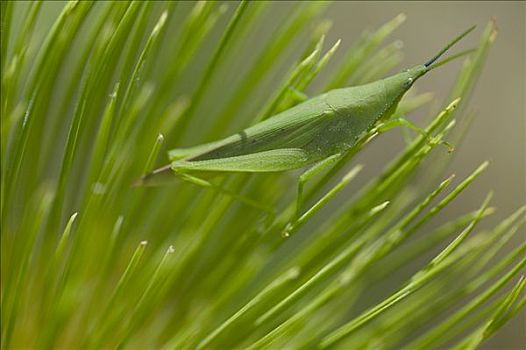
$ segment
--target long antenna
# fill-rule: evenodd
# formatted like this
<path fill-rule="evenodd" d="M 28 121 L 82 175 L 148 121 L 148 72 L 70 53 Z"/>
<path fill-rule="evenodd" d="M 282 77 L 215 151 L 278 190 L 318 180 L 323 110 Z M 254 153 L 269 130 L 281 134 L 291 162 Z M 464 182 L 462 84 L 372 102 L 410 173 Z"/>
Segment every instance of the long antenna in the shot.
<path fill-rule="evenodd" d="M 439 53 L 424 64 L 425 68 L 430 66 L 444 54 L 445 52 L 459 41 L 468 34 L 475 29 L 476 26 L 473 26 L 461 34 L 452 41 L 439 52 Z"/>
<path fill-rule="evenodd" d="M 477 48 L 471 48 L 450 56 L 444 59 L 434 63 L 427 67 L 429 69 L 427 70 L 432 70 L 441 66 L 454 60 L 470 54 L 477 51 Z"/>

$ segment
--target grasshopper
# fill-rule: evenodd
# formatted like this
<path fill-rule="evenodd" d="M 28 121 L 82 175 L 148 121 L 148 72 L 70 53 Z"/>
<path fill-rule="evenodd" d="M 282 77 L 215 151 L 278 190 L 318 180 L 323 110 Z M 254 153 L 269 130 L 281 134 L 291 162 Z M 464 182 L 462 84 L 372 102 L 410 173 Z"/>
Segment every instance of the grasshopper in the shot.
<path fill-rule="evenodd" d="M 324 169 L 335 162 L 354 146 L 361 136 L 380 124 L 384 130 L 397 126 L 408 127 L 422 134 L 429 140 L 429 134 L 403 118 L 391 119 L 401 99 L 417 80 L 431 70 L 463 54 L 459 54 L 443 60 L 437 61 L 445 52 L 475 28 L 471 27 L 449 43 L 427 62 L 381 80 L 363 85 L 332 90 L 312 98 L 233 135 L 217 141 L 189 148 L 173 149 L 168 152 L 171 163 L 143 176 L 139 181 L 138 185 L 152 185 L 167 177 L 171 178 L 176 177 L 204 187 L 222 189 L 195 174 L 281 172 L 314 165 L 299 177 L 297 192 L 296 220 L 302 205 L 302 193 L 305 182 Z M 257 206 L 256 202 L 229 193 L 251 205 Z"/>

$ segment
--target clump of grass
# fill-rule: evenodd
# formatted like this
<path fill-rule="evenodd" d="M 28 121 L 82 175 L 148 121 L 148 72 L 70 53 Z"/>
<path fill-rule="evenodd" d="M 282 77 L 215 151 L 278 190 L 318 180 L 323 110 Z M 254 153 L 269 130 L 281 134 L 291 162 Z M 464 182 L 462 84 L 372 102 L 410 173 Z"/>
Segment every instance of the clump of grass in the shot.
<path fill-rule="evenodd" d="M 263 2 L 224 3 L 210 2 L 81 2 L 67 2 L 50 27 L 42 32 L 40 21 L 50 14 L 49 4 L 2 2 L 1 13 L 1 106 L 2 348 L 185 348 L 196 349 L 397 348 L 424 349 L 444 347 L 473 349 L 489 338 L 525 306 L 524 277 L 517 278 L 526 263 L 524 243 L 510 251 L 506 244 L 525 224 L 524 206 L 492 229 L 481 229 L 478 224 L 495 210 L 490 205 L 490 194 L 478 209 L 435 227 L 428 223 L 481 175 L 488 164 L 483 163 L 463 180 L 443 175 L 449 156 L 438 146 L 444 139 L 458 144 L 469 121 L 468 102 L 496 32 L 493 21 L 483 30 L 478 47 L 464 62 L 451 94 L 426 127 L 433 141 L 409 135 L 407 146 L 379 173 L 346 197 L 340 192 L 361 176 L 356 156 L 371 143 L 381 138 L 376 129 L 307 189 L 305 196 L 316 206 L 282 237 L 281 233 L 294 209 L 292 178 L 286 174 L 229 176 L 223 184 L 232 191 L 247 196 L 281 213 L 266 231 L 265 214 L 222 194 L 181 183 L 159 188 L 132 188 L 133 180 L 163 161 L 168 148 L 213 140 L 295 105 L 297 91 L 311 95 L 350 84 L 359 84 L 378 79 L 402 62 L 401 44 L 387 40 L 404 19 L 403 14 L 364 36 L 348 50 L 339 66 L 330 61 L 340 42 L 324 43 L 331 23 L 321 17 L 325 4 L 309 2 L 287 6 Z M 414 94 L 403 100 L 397 113 L 406 114 L 430 101 L 428 94 Z M 264 28 L 272 34 L 252 48 L 252 58 L 247 60 L 245 43 Z M 405 281 L 385 283 L 389 276 L 405 270 Z M 287 15 L 269 21 L 278 5 Z M 415 264 L 421 256 L 434 256 L 425 263 Z M 15 26 L 16 15 L 24 19 Z M 331 65 L 332 74 L 322 74 Z M 425 175 L 426 183 L 415 181 Z"/>

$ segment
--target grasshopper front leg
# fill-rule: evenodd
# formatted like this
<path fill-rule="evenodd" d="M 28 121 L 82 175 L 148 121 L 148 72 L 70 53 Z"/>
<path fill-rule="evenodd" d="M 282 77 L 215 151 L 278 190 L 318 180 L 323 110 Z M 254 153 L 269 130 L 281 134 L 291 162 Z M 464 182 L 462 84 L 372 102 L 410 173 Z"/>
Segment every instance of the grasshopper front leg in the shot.
<path fill-rule="evenodd" d="M 410 129 L 415 131 L 424 137 L 429 144 L 433 144 L 433 137 L 427 133 L 427 131 L 417 126 L 410 121 L 402 117 L 393 119 L 387 121 L 383 124 L 379 125 L 377 130 L 380 132 L 384 132 L 391 129 L 395 127 L 402 126 Z M 439 143 L 447 147 L 449 152 L 453 152 L 454 148 L 451 144 L 445 141 L 440 141 Z"/>
<path fill-rule="evenodd" d="M 303 102 L 307 100 L 308 98 L 308 96 L 303 92 L 299 90 L 298 90 L 294 87 L 290 86 L 289 89 L 294 100 L 298 102 Z"/>
<path fill-rule="evenodd" d="M 298 182 L 297 192 L 296 205 L 295 213 L 293 219 L 295 221 L 299 218 L 301 209 L 303 205 L 303 189 L 306 182 L 321 172 L 328 167 L 333 164 L 341 157 L 340 152 L 329 157 L 324 159 L 317 163 L 300 175 Z"/>
<path fill-rule="evenodd" d="M 338 153 L 324 159 L 317 163 L 300 175 L 298 179 L 298 183 L 296 199 L 296 204 L 295 211 L 292 218 L 286 226 L 282 234 L 283 237 L 288 237 L 293 228 L 295 228 L 299 221 L 302 216 L 300 216 L 301 209 L 303 206 L 303 190 L 305 183 L 313 177 L 318 174 L 331 165 L 337 162 L 341 158 L 341 154 Z M 311 211 L 316 205 L 310 208 L 307 212 Z"/>
<path fill-rule="evenodd" d="M 350 182 L 359 173 L 362 168 L 362 165 L 357 165 L 345 174 L 339 182 L 328 191 L 315 203 L 306 211 L 301 216 L 297 215 L 287 224 L 282 232 L 282 237 L 287 237 L 299 228 L 315 214 Z M 317 170 L 320 171 L 331 163 L 336 161 L 340 158 L 335 155 L 333 159 L 325 160 L 323 165 L 317 163 Z"/>

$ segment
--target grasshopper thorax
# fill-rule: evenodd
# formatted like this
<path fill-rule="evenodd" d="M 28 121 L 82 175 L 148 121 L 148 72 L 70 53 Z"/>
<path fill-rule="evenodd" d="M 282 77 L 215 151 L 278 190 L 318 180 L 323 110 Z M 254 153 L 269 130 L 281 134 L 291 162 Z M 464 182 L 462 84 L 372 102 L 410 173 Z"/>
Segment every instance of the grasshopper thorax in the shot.
<path fill-rule="evenodd" d="M 336 112 L 340 115 L 349 117 L 359 121 L 363 128 L 367 128 L 381 119 L 388 119 L 396 109 L 399 102 L 405 93 L 409 90 L 416 80 L 425 74 L 429 69 L 423 65 L 419 65 L 387 78 L 363 85 L 340 89 L 333 90 L 328 93 L 325 98 L 328 105 Z"/>

